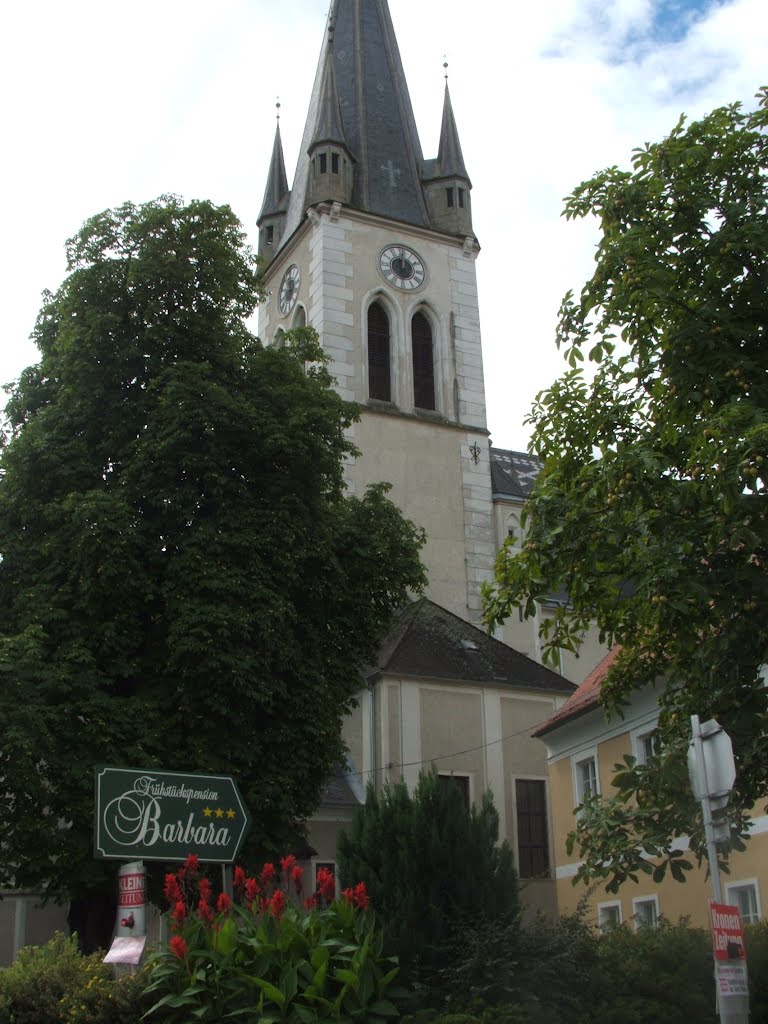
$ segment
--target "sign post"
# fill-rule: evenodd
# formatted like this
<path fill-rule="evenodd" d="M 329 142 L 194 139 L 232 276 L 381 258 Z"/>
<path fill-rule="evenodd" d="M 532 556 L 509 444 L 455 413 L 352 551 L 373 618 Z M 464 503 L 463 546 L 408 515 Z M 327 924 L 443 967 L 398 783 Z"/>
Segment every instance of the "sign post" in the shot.
<path fill-rule="evenodd" d="M 689 775 L 694 794 L 701 804 L 714 901 L 710 899 L 717 1006 L 721 1024 L 748 1024 L 749 1014 L 746 956 L 738 908 L 724 904 L 716 844 L 726 838 L 727 824 L 724 828 L 713 818 L 713 810 L 722 810 L 727 804 L 735 778 L 735 766 L 730 738 L 714 719 L 702 724 L 698 715 L 692 715 L 692 738 L 688 754 Z"/>

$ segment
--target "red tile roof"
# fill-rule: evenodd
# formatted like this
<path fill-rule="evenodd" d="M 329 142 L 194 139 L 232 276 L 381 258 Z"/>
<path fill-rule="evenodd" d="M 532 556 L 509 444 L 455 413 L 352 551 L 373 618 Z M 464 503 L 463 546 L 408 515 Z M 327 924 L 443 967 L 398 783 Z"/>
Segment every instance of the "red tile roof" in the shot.
<path fill-rule="evenodd" d="M 621 649 L 621 645 L 616 645 L 584 680 L 575 691 L 557 711 L 545 723 L 531 734 L 535 737 L 539 737 L 551 731 L 568 721 L 585 713 L 598 705 L 602 682 L 613 665 Z"/>

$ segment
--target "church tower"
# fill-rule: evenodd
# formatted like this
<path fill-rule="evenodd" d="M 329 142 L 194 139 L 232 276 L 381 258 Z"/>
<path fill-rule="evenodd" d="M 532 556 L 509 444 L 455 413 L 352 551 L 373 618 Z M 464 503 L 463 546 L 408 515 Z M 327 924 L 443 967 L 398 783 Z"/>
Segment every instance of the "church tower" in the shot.
<path fill-rule="evenodd" d="M 468 177 L 447 85 L 437 158 L 424 160 L 387 0 L 334 0 L 321 52 L 292 188 L 288 190 L 278 128 L 259 224 L 259 252 L 264 258 L 269 299 L 260 309 L 259 332 L 264 343 L 272 343 L 281 332 L 305 323 L 317 329 L 340 394 L 362 408 L 352 437 L 362 454 L 347 471 L 350 490 L 361 495 L 369 482 L 390 481 L 392 498 L 428 535 L 423 555 L 429 575 L 428 595 L 435 603 L 476 624 L 481 618 L 480 583 L 491 575 L 494 553 L 491 487 L 475 262 L 480 249 L 473 231 Z"/>

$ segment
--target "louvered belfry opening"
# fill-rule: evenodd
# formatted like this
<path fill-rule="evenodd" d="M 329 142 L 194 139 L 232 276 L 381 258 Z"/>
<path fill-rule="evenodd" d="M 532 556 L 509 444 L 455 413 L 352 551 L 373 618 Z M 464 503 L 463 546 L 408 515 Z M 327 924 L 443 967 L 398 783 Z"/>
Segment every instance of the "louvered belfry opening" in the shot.
<path fill-rule="evenodd" d="M 411 328 L 414 388 L 414 404 L 418 408 L 435 410 L 435 395 L 432 328 L 425 314 L 417 312 L 412 319 Z"/>
<path fill-rule="evenodd" d="M 369 398 L 385 401 L 391 401 L 390 346 L 390 332 L 388 316 L 382 305 L 374 301 L 368 309 L 368 358 Z"/>

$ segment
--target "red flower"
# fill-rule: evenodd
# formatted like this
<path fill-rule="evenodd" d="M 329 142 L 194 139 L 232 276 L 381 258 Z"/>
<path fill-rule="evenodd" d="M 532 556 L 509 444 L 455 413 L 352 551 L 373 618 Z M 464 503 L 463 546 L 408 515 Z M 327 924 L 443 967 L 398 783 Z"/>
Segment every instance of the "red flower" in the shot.
<path fill-rule="evenodd" d="M 164 888 L 163 890 L 165 898 L 169 904 L 174 904 L 183 899 L 181 888 L 177 876 L 171 873 L 165 874 Z"/>
<path fill-rule="evenodd" d="M 200 900 L 204 902 L 210 902 L 212 894 L 212 889 L 210 881 L 206 878 L 202 877 L 198 883 L 198 892 Z"/>
<path fill-rule="evenodd" d="M 323 899 L 327 902 L 332 902 L 335 897 L 336 889 L 335 879 L 332 873 L 326 868 L 320 868 L 317 872 L 317 886 Z"/>
<path fill-rule="evenodd" d="M 359 909 L 366 910 L 369 904 L 369 898 L 367 892 L 366 887 L 364 882 L 360 882 L 355 886 L 353 896 L 354 903 Z"/>
<path fill-rule="evenodd" d="M 290 875 L 296 862 L 296 857 L 293 855 L 288 855 L 281 859 L 280 862 L 281 868 L 286 877 Z"/>
<path fill-rule="evenodd" d="M 317 908 L 317 898 L 315 894 L 314 894 L 305 900 L 305 906 L 307 910 L 312 910 Z"/>
<path fill-rule="evenodd" d="M 282 916 L 286 906 L 286 898 L 284 893 L 281 889 L 277 889 L 268 903 L 269 912 L 278 919 Z"/>
<path fill-rule="evenodd" d="M 267 887 L 270 883 L 274 881 L 276 877 L 276 869 L 272 863 L 265 863 L 259 876 L 259 880 L 263 888 Z"/>
<path fill-rule="evenodd" d="M 217 911 L 221 913 L 227 913 L 231 908 L 231 901 L 226 892 L 221 892 L 217 901 Z"/>
<path fill-rule="evenodd" d="M 205 923 L 212 923 L 214 916 L 214 911 L 208 902 L 202 899 L 201 899 L 198 905 L 198 918 Z"/>
<path fill-rule="evenodd" d="M 244 870 L 241 866 L 236 866 L 234 869 L 233 883 L 235 890 L 241 890 L 245 887 L 247 879 L 246 878 L 246 874 Z"/>
<path fill-rule="evenodd" d="M 245 890 L 246 900 L 252 903 L 256 900 L 261 890 L 256 880 L 252 878 L 247 878 L 245 886 Z"/>
<path fill-rule="evenodd" d="M 298 894 L 302 893 L 303 883 L 302 881 L 304 869 L 297 865 L 294 865 L 291 870 L 291 879 Z"/>
<path fill-rule="evenodd" d="M 187 944 L 183 937 L 176 935 L 171 938 L 169 942 L 169 947 L 174 956 L 181 960 L 187 955 Z"/>
<path fill-rule="evenodd" d="M 181 900 L 177 901 L 171 914 L 172 921 L 178 926 L 181 926 L 186 918 L 187 914 L 186 904 Z"/>
<path fill-rule="evenodd" d="M 189 854 L 184 865 L 185 872 L 192 876 L 196 875 L 199 870 L 199 857 L 195 854 Z"/>
<path fill-rule="evenodd" d="M 354 889 L 350 887 L 342 890 L 342 895 L 346 904 L 351 904 L 354 902 Z"/>

